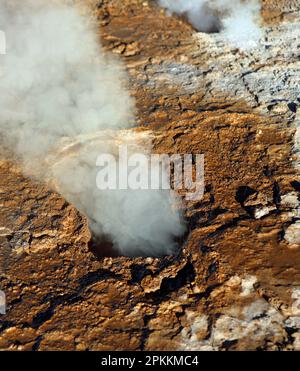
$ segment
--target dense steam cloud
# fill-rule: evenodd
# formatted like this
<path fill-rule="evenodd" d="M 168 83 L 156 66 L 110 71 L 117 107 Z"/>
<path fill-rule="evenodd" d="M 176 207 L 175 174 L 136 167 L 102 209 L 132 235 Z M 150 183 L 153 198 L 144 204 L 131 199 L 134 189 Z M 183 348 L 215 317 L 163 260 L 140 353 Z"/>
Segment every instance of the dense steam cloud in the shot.
<path fill-rule="evenodd" d="M 186 17 L 193 26 L 199 31 L 208 33 L 222 31 L 228 41 L 240 48 L 250 48 L 256 45 L 260 39 L 261 33 L 259 24 L 260 20 L 260 0 L 159 0 L 161 6 L 164 7 L 170 11 Z"/>
<path fill-rule="evenodd" d="M 102 152 L 114 153 L 115 149 L 114 129 L 117 137 L 118 129 L 130 127 L 134 122 L 134 103 L 124 85 L 126 78 L 119 63 L 110 56 L 106 55 L 99 44 L 99 37 L 92 21 L 84 16 L 73 6 L 62 5 L 51 1 L 27 0 L 23 1 L 1 0 L 0 7 L 0 28 L 6 32 L 7 46 L 7 54 L 0 57 L 0 132 L 2 143 L 20 159 L 25 173 L 50 182 L 69 201 L 88 216 L 91 228 L 96 236 L 106 235 L 110 238 L 121 253 L 128 255 L 136 254 L 151 255 L 167 254 L 174 250 L 174 238 L 182 234 L 183 228 L 179 213 L 173 210 L 173 204 L 177 199 L 168 191 L 101 191 L 96 188 L 96 157 Z"/>

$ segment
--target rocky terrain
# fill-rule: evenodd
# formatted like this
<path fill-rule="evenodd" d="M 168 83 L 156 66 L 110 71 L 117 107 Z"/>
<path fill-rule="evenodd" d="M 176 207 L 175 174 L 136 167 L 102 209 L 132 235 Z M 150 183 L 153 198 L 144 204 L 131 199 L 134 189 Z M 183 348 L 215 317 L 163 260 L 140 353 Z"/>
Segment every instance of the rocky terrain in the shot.
<path fill-rule="evenodd" d="M 200 153 L 205 155 L 205 195 L 201 201 L 185 203 L 188 229 L 177 255 L 161 258 L 129 258 L 112 255 L 109 250 L 92 245 L 86 217 L 45 185 L 24 177 L 18 164 L 3 158 L 0 162 L 0 287 L 7 295 L 7 314 L 0 317 L 0 349 L 5 350 L 300 350 L 300 221 L 299 206 L 300 178 L 298 169 L 300 84 L 299 62 L 300 18 L 300 3 L 296 1 L 262 1 L 263 39 L 259 47 L 245 52 L 227 44 L 221 33 L 211 34 L 198 33 L 183 19 L 168 15 L 152 1 L 126 0 L 90 1 L 99 22 L 99 29 L 105 48 L 119 56 L 127 67 L 131 93 L 136 98 L 138 130 L 152 131 L 156 153 Z"/>

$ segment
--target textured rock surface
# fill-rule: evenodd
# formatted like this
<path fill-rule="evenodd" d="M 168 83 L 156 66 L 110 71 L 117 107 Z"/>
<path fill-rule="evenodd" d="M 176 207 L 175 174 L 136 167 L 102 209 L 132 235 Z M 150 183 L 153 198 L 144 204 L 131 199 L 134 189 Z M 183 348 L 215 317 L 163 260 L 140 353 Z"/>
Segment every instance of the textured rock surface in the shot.
<path fill-rule="evenodd" d="M 156 153 L 205 153 L 205 188 L 203 201 L 187 203 L 186 218 L 190 227 L 178 256 L 159 258 L 96 257 L 89 249 L 90 236 L 86 219 L 60 197 L 42 185 L 25 178 L 18 167 L 5 159 L 0 163 L 0 287 L 7 295 L 7 314 L 0 317 L 0 349 L 39 350 L 71 349 L 84 350 L 158 350 L 181 349 L 187 350 L 238 349 L 300 349 L 300 275 L 299 206 L 300 179 L 296 164 L 298 159 L 296 151 L 300 78 L 299 69 L 299 5 L 297 1 L 264 1 L 265 40 L 256 50 L 245 52 L 227 46 L 220 34 L 209 35 L 197 33 L 182 20 L 168 16 L 152 2 L 133 0 L 106 0 L 96 2 L 101 32 L 107 49 L 121 56 L 128 69 L 132 93 L 137 99 L 137 116 L 139 125 L 153 132 Z"/>

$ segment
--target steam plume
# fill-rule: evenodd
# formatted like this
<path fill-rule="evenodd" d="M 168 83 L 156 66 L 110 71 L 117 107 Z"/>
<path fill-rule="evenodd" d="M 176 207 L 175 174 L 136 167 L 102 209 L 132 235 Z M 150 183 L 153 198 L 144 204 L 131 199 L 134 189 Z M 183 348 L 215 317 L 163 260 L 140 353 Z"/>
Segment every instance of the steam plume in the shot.
<path fill-rule="evenodd" d="M 51 181 L 63 196 L 89 217 L 90 226 L 96 236 L 107 235 L 122 253 L 128 255 L 136 254 L 155 255 L 170 253 L 174 248 L 174 238 L 182 234 L 183 230 L 179 213 L 174 211 L 172 206 L 176 199 L 169 191 L 99 191 L 96 187 L 96 156 L 102 152 L 114 153 L 115 147 L 114 141 L 118 134 L 118 129 L 130 127 L 134 121 L 134 103 L 124 85 L 125 75 L 119 63 L 104 52 L 100 46 L 96 29 L 91 20 L 80 14 L 74 6 L 57 4 L 53 1 L 26 0 L 21 2 L 13 0 L 0 0 L 0 28 L 6 32 L 7 44 L 7 54 L 0 57 L 0 132 L 3 143 L 22 161 L 24 172 L 45 181 Z M 134 135 L 130 140 L 135 144 Z"/>
<path fill-rule="evenodd" d="M 189 21 L 198 31 L 210 33 L 221 30 L 229 42 L 240 48 L 249 48 L 257 45 L 261 35 L 259 24 L 260 18 L 260 0 L 159 0 L 160 5 L 170 11 L 187 17 Z"/>

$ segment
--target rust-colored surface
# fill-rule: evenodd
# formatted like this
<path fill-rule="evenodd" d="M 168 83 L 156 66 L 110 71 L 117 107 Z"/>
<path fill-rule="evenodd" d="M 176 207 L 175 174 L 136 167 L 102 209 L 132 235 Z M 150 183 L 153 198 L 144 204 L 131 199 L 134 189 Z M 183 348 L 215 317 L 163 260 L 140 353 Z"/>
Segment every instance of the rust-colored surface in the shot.
<path fill-rule="evenodd" d="M 217 49 L 210 36 L 196 34 L 189 25 L 175 17 L 169 17 L 152 2 L 104 0 L 96 11 L 105 47 L 120 56 L 127 66 L 132 94 L 136 97 L 138 126 L 152 130 L 155 136 L 154 145 L 156 153 L 203 153 L 205 157 L 205 194 L 202 201 L 186 203 L 186 217 L 189 229 L 179 254 L 173 257 L 155 258 L 96 257 L 89 249 L 90 235 L 85 217 L 45 186 L 24 178 L 18 166 L 3 159 L 0 164 L 0 268 L 0 287 L 7 295 L 7 314 L 0 317 L 0 349 L 24 350 L 135 350 L 300 349 L 300 312 L 298 306 L 298 296 L 300 288 L 300 255 L 299 244 L 286 239 L 286 232 L 297 220 L 300 177 L 295 165 L 294 138 L 298 116 L 290 103 L 296 103 L 297 86 L 292 85 L 297 69 L 297 45 L 290 51 L 276 49 L 283 34 L 277 33 L 277 22 L 292 22 L 276 15 L 273 2 L 264 1 L 263 15 L 275 36 L 269 56 L 251 55 L 226 48 Z M 282 72 L 285 86 L 276 88 Z"/>

